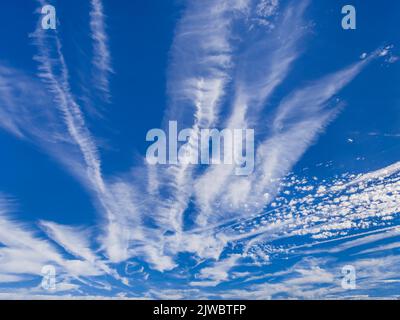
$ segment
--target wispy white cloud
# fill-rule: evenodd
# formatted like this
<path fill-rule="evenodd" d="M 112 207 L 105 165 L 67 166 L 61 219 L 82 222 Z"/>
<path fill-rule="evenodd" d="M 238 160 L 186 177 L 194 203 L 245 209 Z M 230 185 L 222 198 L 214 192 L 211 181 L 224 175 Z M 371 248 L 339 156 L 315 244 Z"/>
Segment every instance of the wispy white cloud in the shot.
<path fill-rule="evenodd" d="M 215 286 L 224 281 L 229 280 L 229 273 L 230 269 L 236 265 L 238 261 L 243 255 L 238 254 L 234 254 L 225 259 L 215 262 L 212 266 L 203 268 L 197 276 L 197 281 L 192 281 L 189 285 L 196 286 Z"/>
<path fill-rule="evenodd" d="M 10 67 L 4 65 L 0 65 L 0 101 L 1 105 L 0 112 L 0 126 L 19 138 L 25 137 L 27 131 L 34 131 L 31 133 L 38 135 L 41 131 L 35 128 L 35 122 L 38 121 L 31 116 L 31 112 L 32 108 L 35 108 L 37 113 L 37 117 L 42 114 L 46 114 L 46 109 L 41 106 L 47 99 L 41 88 L 40 83 L 17 71 Z"/>
<path fill-rule="evenodd" d="M 94 51 L 93 63 L 95 67 L 94 76 L 94 81 L 95 85 L 102 93 L 105 100 L 108 102 L 111 96 L 110 91 L 109 75 L 113 72 L 111 64 L 111 58 L 108 41 L 108 36 L 106 32 L 106 27 L 104 10 L 103 5 L 101 0 L 91 0 L 90 22 L 91 36 L 93 40 L 93 53 Z"/>
<path fill-rule="evenodd" d="M 304 13 L 309 1 L 301 1 L 295 4 L 290 4 L 283 13 L 280 22 L 276 23 L 273 31 L 266 33 L 264 29 L 252 27 L 249 33 L 247 47 L 238 62 L 238 71 L 234 80 L 235 92 L 231 115 L 225 122 L 225 127 L 232 128 L 252 128 L 259 124 L 259 115 L 267 100 L 287 76 L 293 63 L 300 56 L 302 41 L 307 31 L 304 19 Z M 241 179 L 233 176 L 234 166 L 225 165 L 210 168 L 203 176 L 196 181 L 196 197 L 203 211 L 198 220 L 204 224 L 208 223 L 207 216 L 212 214 L 212 219 L 221 219 L 219 212 L 223 215 L 230 214 L 234 211 L 244 210 L 242 198 L 248 194 L 251 188 L 251 183 L 247 176 Z M 271 2 L 259 3 L 263 11 L 274 12 L 277 2 Z M 219 209 L 212 205 L 218 202 Z M 228 193 L 224 187 L 224 185 L 228 186 Z M 264 41 L 267 36 L 269 41 Z"/>
<path fill-rule="evenodd" d="M 256 169 L 254 174 L 251 178 L 252 182 L 249 186 L 251 193 L 241 193 L 243 197 L 241 202 L 254 207 L 250 210 L 258 211 L 270 200 L 270 196 L 276 194 L 279 186 L 279 180 L 284 177 L 323 130 L 339 111 L 340 103 L 331 100 L 341 89 L 352 81 L 360 72 L 377 54 L 373 54 L 367 59 L 363 60 L 316 81 L 312 84 L 297 90 L 282 101 L 278 107 L 271 124 L 271 132 L 259 146 L 256 155 Z M 266 193 L 269 197 L 265 197 Z"/>
<path fill-rule="evenodd" d="M 35 32 L 32 36 L 38 50 L 38 53 L 35 58 L 39 64 L 39 76 L 46 85 L 48 90 L 52 93 L 58 109 L 61 113 L 69 135 L 79 152 L 81 164 L 85 170 L 87 185 L 98 202 L 106 219 L 105 239 L 103 240 L 104 248 L 112 260 L 117 261 L 126 259 L 129 239 L 129 233 L 124 229 L 129 226 L 124 226 L 124 221 L 117 222 L 120 217 L 115 210 L 119 205 L 116 197 L 110 193 L 107 183 L 103 177 L 101 169 L 101 162 L 96 144 L 90 132 L 87 127 L 84 116 L 71 90 L 69 83 L 69 74 L 67 65 L 62 50 L 62 46 L 56 30 L 54 34 L 47 34 L 38 26 Z"/>
<path fill-rule="evenodd" d="M 45 32 L 39 28 L 32 34 L 38 53 L 35 58 L 39 65 L 39 81 L 10 67 L 0 64 L 0 126 L 18 138 L 31 140 L 41 145 L 77 175 L 89 190 L 104 220 L 100 222 L 105 232 L 95 238 L 86 229 L 45 221 L 39 223 L 46 241 L 24 226 L 11 220 L 0 203 L 0 260 L 0 282 L 22 281 L 25 276 L 36 276 L 45 263 L 53 263 L 62 269 L 63 281 L 59 292 L 79 291 L 81 283 L 111 291 L 111 286 L 97 279 L 98 276 L 110 276 L 129 286 L 128 280 L 119 275 L 111 266 L 133 258 L 144 260 L 148 267 L 165 273 L 166 278 L 179 268 L 178 253 L 190 253 L 196 264 L 194 277 L 188 283 L 196 289 L 174 290 L 150 290 L 146 297 L 206 297 L 215 293 L 221 297 L 260 298 L 287 296 L 297 298 L 331 297 L 344 292 L 337 284 L 336 265 L 329 259 L 304 259 L 292 267 L 266 275 L 281 281 L 258 284 L 264 275 L 242 272 L 235 270 L 246 263 L 258 271 L 280 255 L 287 258 L 297 254 L 335 254 L 348 249 L 357 249 L 352 260 L 365 275 L 373 264 L 382 262 L 377 258 L 359 256 L 399 248 L 397 243 L 385 244 L 369 250 L 357 251 L 365 245 L 397 237 L 397 229 L 386 229 L 399 211 L 399 164 L 358 176 L 344 177 L 339 181 L 308 184 L 296 177 L 288 182 L 287 174 L 338 113 L 343 105 L 336 95 L 345 87 L 376 57 L 387 55 L 388 48 L 363 56 L 362 60 L 310 83 L 296 88 L 275 107 L 271 102 L 273 95 L 289 74 L 303 50 L 304 40 L 310 28 L 305 17 L 309 1 L 291 1 L 286 4 L 276 0 L 260 0 L 214 1 L 190 1 L 175 32 L 168 75 L 168 90 L 170 106 L 164 120 L 178 120 L 181 127 L 192 127 L 194 133 L 187 148 L 194 148 L 194 141 L 200 129 L 223 126 L 231 128 L 262 127 L 256 157 L 256 170 L 251 177 L 232 176 L 233 166 L 216 166 L 200 172 L 189 165 L 182 164 L 159 168 L 144 165 L 135 167 L 130 174 L 104 177 L 98 147 L 70 85 L 69 71 L 58 32 Z M 110 96 L 109 76 L 112 71 L 102 1 L 91 0 L 90 24 L 95 53 L 93 62 L 98 74 L 96 85 L 107 100 Z M 237 279 L 238 274 L 250 285 L 245 290 L 207 291 L 211 287 Z M 374 286 L 383 281 L 395 281 L 396 268 L 387 273 L 380 269 L 374 276 Z M 185 218 L 193 218 L 193 230 L 185 230 Z M 384 258 L 383 265 L 397 262 L 396 258 Z M 268 105 L 267 118 L 259 116 Z M 278 247 L 274 244 L 284 239 L 286 245 Z M 223 254 L 224 250 L 233 248 L 235 253 Z M 195 217 L 185 217 L 188 208 Z M 305 239 L 300 246 L 297 239 Z"/>
<path fill-rule="evenodd" d="M 50 238 L 60 245 L 67 251 L 77 257 L 82 258 L 91 262 L 95 262 L 97 258 L 95 254 L 92 252 L 90 243 L 89 242 L 89 232 L 78 228 L 74 228 L 70 226 L 64 226 L 51 222 L 45 221 L 41 221 L 40 225 L 44 230 Z"/>
<path fill-rule="evenodd" d="M 0 195 L 0 243 L 2 246 L 0 249 L 0 278 L 7 282 L 17 280 L 18 276 L 22 280 L 28 276 L 37 277 L 40 281 L 42 267 L 49 264 L 53 265 L 59 270 L 61 274 L 73 276 L 78 278 L 82 276 L 95 276 L 103 274 L 104 272 L 97 270 L 89 263 L 79 260 L 65 258 L 61 252 L 49 241 L 39 237 L 38 232 L 34 232 L 33 228 L 21 223 L 16 222 L 11 218 L 10 213 L 12 209 L 12 205 L 4 196 Z"/>
<path fill-rule="evenodd" d="M 112 276 L 116 279 L 126 282 L 126 280 L 119 276 L 119 274 L 108 266 L 92 249 L 93 245 L 90 241 L 91 237 L 91 233 L 86 229 L 68 226 L 64 226 L 53 222 L 41 221 L 40 225 L 49 237 L 71 254 L 80 259 L 82 259 L 92 266 L 93 272 L 97 269 L 97 273 L 100 274 L 106 273 Z M 81 263 L 75 264 L 73 266 L 79 267 Z"/>
<path fill-rule="evenodd" d="M 343 187 L 343 188 L 369 181 L 379 178 L 380 179 L 384 179 L 389 176 L 399 171 L 400 169 L 400 162 L 397 162 L 384 168 L 380 169 L 361 175 L 356 179 L 343 186 L 338 186 L 340 187 L 338 188 Z"/>
<path fill-rule="evenodd" d="M 0 126 L 17 137 L 39 145 L 46 152 L 54 157 L 79 179 L 91 194 L 97 206 L 102 212 L 105 218 L 105 231 L 106 237 L 101 240 L 104 249 L 112 260 L 123 260 L 127 258 L 130 239 L 140 239 L 140 215 L 136 212 L 135 197 L 135 187 L 130 183 L 118 181 L 114 183 L 107 182 L 102 174 L 100 157 L 95 140 L 87 127 L 84 115 L 73 94 L 70 86 L 69 71 L 64 57 L 60 38 L 57 29 L 53 32 L 45 32 L 39 25 L 36 30 L 31 36 L 38 52 L 35 58 L 39 67 L 38 78 L 25 74 L 5 65 L 0 65 L 0 111 L 1 117 Z M 44 6 L 43 1 L 38 2 Z"/>
<path fill-rule="evenodd" d="M 183 212 L 187 207 L 193 191 L 192 186 L 195 186 L 195 204 L 199 209 L 196 222 L 199 226 L 223 224 L 234 217 L 242 216 L 259 211 L 274 198 L 279 190 L 281 180 L 339 111 L 342 104 L 332 99 L 361 72 L 366 65 L 379 55 L 378 50 L 362 60 L 322 78 L 302 88 L 296 90 L 284 99 L 272 114 L 269 132 L 257 151 L 257 171 L 250 177 L 241 178 L 232 175 L 233 166 L 218 166 L 211 168 L 203 175 L 199 177 L 185 166 L 174 166 L 170 171 L 173 177 L 172 182 L 167 177 L 169 194 L 165 206 L 160 206 L 160 212 L 152 213 L 162 230 L 172 230 L 179 233 L 182 227 Z M 302 1 L 295 4 L 291 2 L 284 12 L 282 22 L 276 22 L 272 31 L 268 28 L 272 43 L 270 46 L 265 44 L 263 33 L 253 25 L 249 26 L 254 35 L 259 37 L 259 42 L 252 42 L 247 51 L 240 55 L 240 59 L 231 58 L 233 63 L 227 71 L 229 75 L 236 74 L 229 83 L 234 84 L 235 92 L 231 113 L 225 121 L 215 120 L 198 123 L 224 123 L 229 127 L 247 127 L 249 123 L 263 125 L 258 114 L 274 91 L 286 77 L 293 63 L 302 51 L 302 40 L 309 29 L 303 17 L 309 1 Z M 263 239 L 268 230 L 275 229 L 281 231 L 297 221 L 289 219 L 275 225 L 262 227 L 243 235 L 230 235 L 217 237 L 203 228 L 192 234 L 185 233 L 161 238 L 164 245 L 162 251 L 168 251 L 172 254 L 182 251 L 192 251 L 203 257 L 219 256 L 227 242 L 256 236 Z M 186 68 L 183 76 L 179 73 L 177 88 L 188 88 L 172 95 L 175 108 L 185 103 L 190 106 L 190 101 L 196 101 L 195 86 L 182 86 L 186 78 Z M 201 243 L 213 243 L 207 253 L 196 245 L 197 240 Z M 345 228 L 349 222 L 343 221 L 337 224 L 337 228 Z M 240 12 L 245 16 L 249 11 L 249 4 Z M 194 128 L 199 128 L 196 116 Z M 184 56 L 180 56 L 183 63 L 188 59 Z M 220 100 L 225 98 L 222 91 Z M 188 117 L 182 116 L 183 122 Z M 236 67 L 238 72 L 232 72 Z M 206 83 L 203 77 L 201 83 Z"/>
<path fill-rule="evenodd" d="M 189 125 L 193 130 L 193 135 L 188 138 L 187 150 L 193 149 L 196 137 L 200 128 L 208 128 L 216 126 L 219 116 L 221 104 L 225 94 L 225 89 L 231 77 L 230 73 L 234 62 L 232 58 L 233 46 L 231 42 L 232 32 L 231 28 L 236 15 L 243 14 L 247 7 L 248 1 L 241 1 L 221 1 L 217 3 L 213 1 L 189 2 L 184 15 L 177 27 L 171 52 L 172 60 L 169 70 L 168 91 L 170 98 L 170 106 L 165 117 L 165 121 L 178 120 L 180 126 Z M 191 193 L 192 169 L 190 165 L 179 164 L 169 167 L 165 175 L 161 178 L 169 190 L 170 198 L 166 205 L 156 210 L 153 214 L 161 228 L 181 233 L 183 225 L 183 213 L 187 206 Z"/>

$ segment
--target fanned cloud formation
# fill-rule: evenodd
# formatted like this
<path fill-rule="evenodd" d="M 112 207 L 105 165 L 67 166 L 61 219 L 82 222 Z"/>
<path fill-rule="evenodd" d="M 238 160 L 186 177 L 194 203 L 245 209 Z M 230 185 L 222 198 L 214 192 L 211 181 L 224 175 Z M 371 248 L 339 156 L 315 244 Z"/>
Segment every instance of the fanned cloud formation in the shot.
<path fill-rule="evenodd" d="M 84 226 L 68 225 L 58 220 L 18 221 L 18 201 L 10 195 L 0 194 L 0 297 L 44 297 L 195 298 L 365 298 L 373 296 L 397 297 L 399 278 L 399 261 L 400 164 L 398 158 L 373 170 L 344 170 L 331 175 L 333 163 L 324 162 L 307 169 L 302 160 L 311 147 L 319 143 L 322 134 L 329 134 L 330 126 L 351 106 L 340 95 L 369 69 L 383 64 L 388 70 L 396 66 L 394 47 L 385 43 L 356 59 L 316 72 L 309 72 L 304 80 L 292 82 L 315 34 L 311 14 L 312 1 L 245 0 L 188 1 L 176 27 L 170 53 L 166 84 L 168 101 L 161 127 L 168 128 L 168 121 L 177 121 L 179 129 L 192 128 L 184 147 L 188 153 L 195 149 L 197 136 L 203 128 L 255 128 L 255 164 L 253 173 L 247 176 L 235 176 L 235 164 L 200 166 L 188 164 L 149 165 L 144 157 L 125 172 L 105 173 L 102 147 L 92 128 L 71 75 L 74 68 L 63 45 L 63 29 L 43 30 L 39 22 L 30 39 L 35 55 L 36 74 L 26 73 L 0 61 L 0 128 L 15 139 L 34 145 L 57 162 L 82 185 L 97 212 L 97 224 Z M 114 76 L 105 9 L 101 0 L 91 0 L 87 30 L 92 43 L 93 90 L 99 93 L 104 104 L 112 104 L 111 82 Z M 41 269 L 48 264 L 56 267 L 57 283 L 55 290 L 47 291 L 41 287 Z M 341 267 L 351 264 L 357 271 L 357 288 L 350 291 L 341 286 Z M 326 168 L 322 178 L 313 173 L 319 168 Z"/>

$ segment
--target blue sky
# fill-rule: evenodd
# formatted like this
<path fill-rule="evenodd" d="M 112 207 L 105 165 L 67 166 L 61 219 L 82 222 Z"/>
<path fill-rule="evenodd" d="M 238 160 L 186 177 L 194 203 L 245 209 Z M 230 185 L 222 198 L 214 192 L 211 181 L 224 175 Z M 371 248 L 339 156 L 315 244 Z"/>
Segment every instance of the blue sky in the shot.
<path fill-rule="evenodd" d="M 4 149 L 0 161 L 0 298 L 64 297 L 180 299 L 213 298 L 231 299 L 394 298 L 399 297 L 400 269 L 400 161 L 399 35 L 397 31 L 400 5 L 396 0 L 364 1 L 251 0 L 159 1 L 17 1 L 2 1 L 0 15 L 0 143 Z M 249 176 L 235 176 L 232 165 L 151 165 L 146 162 L 147 132 L 154 128 L 166 128 L 169 121 L 177 121 L 179 128 L 252 128 L 255 133 L 255 168 Z M 42 29 L 40 9 L 48 3 L 56 7 L 57 29 Z M 356 8 L 356 30 L 344 30 L 341 25 L 343 5 L 350 4 Z M 43 286 L 43 269 L 50 265 L 56 272 L 54 289 Z M 344 266 L 350 266 L 355 273 L 355 288 L 342 287 Z"/>

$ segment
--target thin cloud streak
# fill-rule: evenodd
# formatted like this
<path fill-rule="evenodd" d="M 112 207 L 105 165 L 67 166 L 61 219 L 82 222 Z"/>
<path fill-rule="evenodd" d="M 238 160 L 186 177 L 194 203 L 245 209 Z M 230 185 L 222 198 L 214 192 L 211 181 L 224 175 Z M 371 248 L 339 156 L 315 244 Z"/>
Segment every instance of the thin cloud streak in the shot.
<path fill-rule="evenodd" d="M 68 275 L 78 279 L 82 276 L 95 276 L 103 274 L 103 272 L 93 267 L 90 263 L 86 263 L 80 260 L 66 259 L 60 252 L 50 241 L 40 238 L 34 230 L 23 224 L 13 221 L 10 214 L 12 207 L 9 200 L 0 194 L 0 242 L 2 246 L 0 249 L 0 278 L 2 277 L 10 282 L 12 276 L 27 275 L 40 278 L 42 267 L 49 264 L 59 267 L 60 275 L 66 276 Z"/>
<path fill-rule="evenodd" d="M 65 122 L 69 134 L 81 153 L 81 160 L 85 164 L 86 176 L 89 185 L 97 198 L 104 212 L 106 219 L 106 234 L 104 242 L 105 249 L 110 257 L 113 261 L 118 261 L 126 259 L 129 240 L 129 236 L 127 232 L 123 230 L 124 226 L 123 222 L 118 222 L 119 216 L 112 210 L 118 207 L 114 197 L 109 191 L 107 185 L 102 176 L 100 159 L 96 145 L 85 123 L 84 116 L 72 93 L 70 88 L 68 70 L 62 51 L 61 43 L 56 31 L 53 35 L 46 35 L 39 24 L 33 36 L 34 42 L 38 50 L 38 54 L 35 58 L 39 63 L 39 77 L 48 86 L 48 90 L 54 94 L 54 98 Z"/>
<path fill-rule="evenodd" d="M 165 118 L 166 123 L 170 120 L 177 120 L 180 126 L 187 124 L 193 129 L 192 136 L 188 137 L 186 148 L 189 153 L 193 150 L 200 128 L 211 128 L 216 126 L 219 117 L 221 102 L 225 95 L 225 89 L 230 79 L 230 71 L 233 65 L 232 56 L 233 47 L 230 41 L 232 24 L 236 14 L 245 11 L 248 1 L 224 1 L 220 2 L 208 1 L 197 2 L 192 0 L 177 28 L 172 48 L 172 61 L 169 70 L 168 91 L 170 98 L 170 106 Z M 166 173 L 160 178 L 168 188 L 171 199 L 167 205 L 160 207 L 154 214 L 159 227 L 176 232 L 182 232 L 183 224 L 183 213 L 187 207 L 191 192 L 192 175 L 193 167 L 188 164 L 177 164 L 169 167 Z M 155 176 L 149 185 L 154 185 Z"/>
<path fill-rule="evenodd" d="M 237 75 L 234 80 L 235 94 L 231 115 L 225 122 L 225 127 L 232 128 L 251 128 L 260 123 L 259 115 L 261 110 L 276 89 L 287 76 L 293 63 L 299 56 L 301 52 L 300 48 L 306 33 L 304 14 L 309 1 L 301 1 L 293 5 L 289 5 L 282 15 L 282 20 L 274 25 L 273 31 L 266 32 L 264 24 L 257 27 L 253 25 L 249 32 L 251 41 L 238 63 Z M 224 219 L 223 215 L 242 208 L 243 203 L 238 203 L 237 199 L 248 193 L 251 187 L 246 178 L 241 179 L 233 176 L 234 166 L 225 165 L 210 168 L 195 182 L 196 196 L 202 210 L 197 223 L 208 224 L 207 217 L 212 212 L 213 219 Z M 274 13 L 273 9 L 278 3 L 263 3 L 263 8 L 268 12 Z M 221 192 L 223 185 L 228 185 L 228 191 Z M 213 206 L 213 202 L 219 202 L 220 209 Z M 270 41 L 264 41 L 267 35 Z"/>
<path fill-rule="evenodd" d="M 113 69 L 111 65 L 111 57 L 106 30 L 105 15 L 103 5 L 101 0 L 91 0 L 90 23 L 91 35 L 93 42 L 93 48 L 94 56 L 92 62 L 95 68 L 94 73 L 94 81 L 95 85 L 101 92 L 105 100 L 109 102 L 111 97 L 110 88 L 110 82 L 109 77 L 112 72 L 113 74 Z"/>

